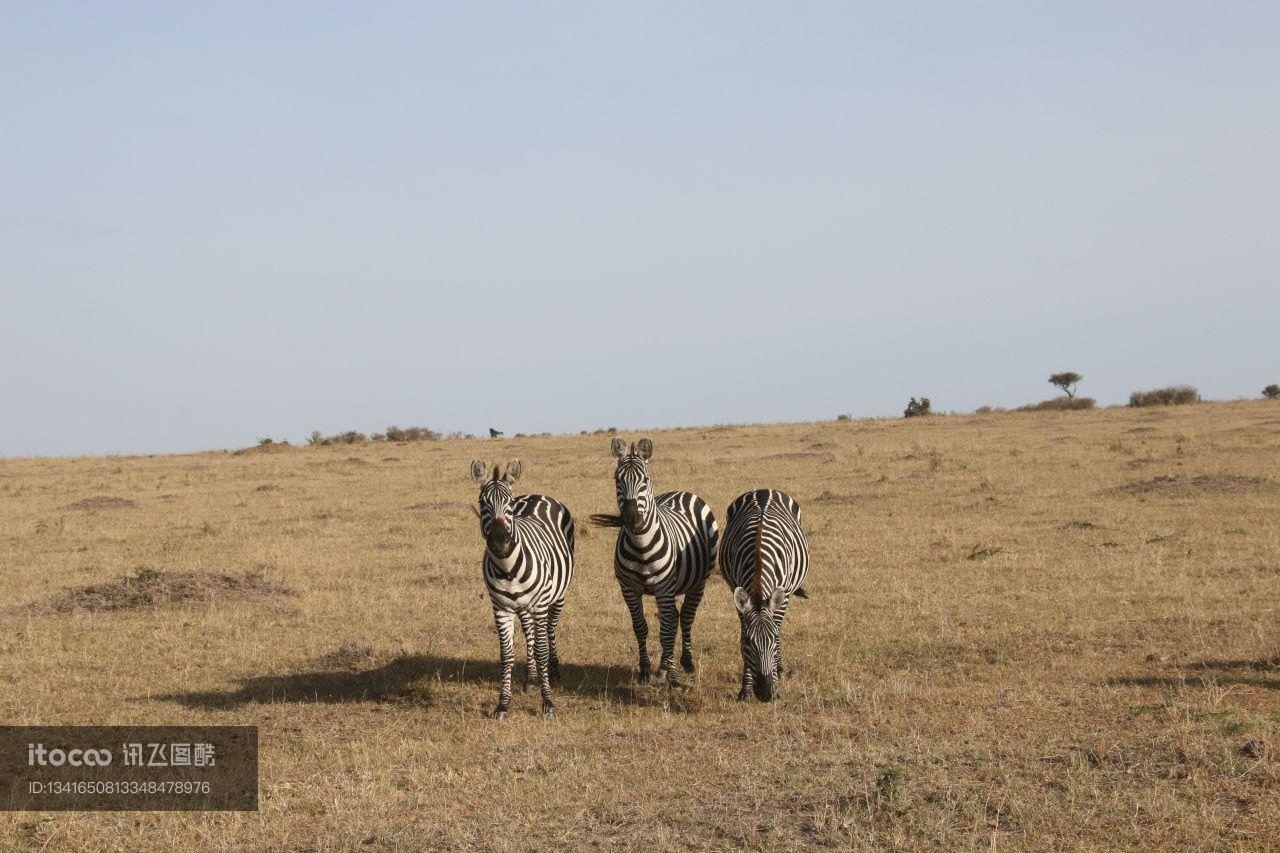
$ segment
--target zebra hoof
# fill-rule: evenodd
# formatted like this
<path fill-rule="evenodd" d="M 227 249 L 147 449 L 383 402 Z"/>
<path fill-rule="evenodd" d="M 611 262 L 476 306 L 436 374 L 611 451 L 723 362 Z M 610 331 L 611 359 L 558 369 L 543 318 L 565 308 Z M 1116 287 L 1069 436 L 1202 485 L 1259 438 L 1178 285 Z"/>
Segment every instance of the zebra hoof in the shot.
<path fill-rule="evenodd" d="M 503 709 L 499 709 L 494 711 L 492 715 L 492 719 L 499 721 L 505 721 L 507 717 L 507 711 Z"/>
<path fill-rule="evenodd" d="M 522 686 L 522 691 L 526 694 L 530 693 L 534 689 L 535 685 L 532 679 L 526 680 Z"/>
<path fill-rule="evenodd" d="M 681 656 L 681 667 L 685 673 L 691 673 L 695 672 L 695 667 L 692 655 L 688 653 Z"/>
<path fill-rule="evenodd" d="M 650 680 L 651 676 L 650 672 L 642 670 L 638 673 L 637 680 L 640 684 L 648 684 Z"/>
<path fill-rule="evenodd" d="M 736 697 L 736 701 L 741 702 L 746 701 L 751 698 L 751 692 L 745 689 L 740 690 Z"/>
<path fill-rule="evenodd" d="M 555 718 L 556 716 L 555 706 L 549 703 L 544 703 L 542 710 L 543 716 L 547 718 Z"/>

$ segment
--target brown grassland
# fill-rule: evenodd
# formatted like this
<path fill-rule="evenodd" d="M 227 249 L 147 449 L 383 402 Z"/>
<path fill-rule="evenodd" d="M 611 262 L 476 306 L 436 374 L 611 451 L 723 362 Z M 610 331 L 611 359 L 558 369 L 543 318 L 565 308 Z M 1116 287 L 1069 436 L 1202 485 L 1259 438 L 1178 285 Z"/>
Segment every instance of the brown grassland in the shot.
<path fill-rule="evenodd" d="M 614 508 L 608 435 L 356 445 L 138 457 L 0 459 L 0 722 L 11 724 L 246 724 L 261 727 L 261 810 L 256 813 L 7 813 L 0 817 L 0 848 L 94 849 L 751 848 L 1262 848 L 1280 844 L 1280 506 L 1280 403 L 1260 401 L 1177 407 L 701 428 L 653 432 L 655 486 L 700 492 L 720 514 L 747 487 L 779 486 L 800 500 L 813 551 L 808 600 L 794 603 L 785 631 L 789 675 L 777 704 L 737 703 L 737 622 L 728 588 L 714 575 L 694 631 L 698 671 L 687 693 L 634 684 L 634 639 L 612 573 L 613 531 L 586 528 L 586 516 Z M 478 568 L 481 549 L 467 464 L 473 456 L 525 461 L 520 489 L 559 497 L 579 519 L 578 563 L 562 625 L 558 720 L 537 717 L 537 696 L 519 693 L 505 724 L 484 717 L 496 699 L 496 639 Z M 650 601 L 651 650 L 658 637 Z"/>

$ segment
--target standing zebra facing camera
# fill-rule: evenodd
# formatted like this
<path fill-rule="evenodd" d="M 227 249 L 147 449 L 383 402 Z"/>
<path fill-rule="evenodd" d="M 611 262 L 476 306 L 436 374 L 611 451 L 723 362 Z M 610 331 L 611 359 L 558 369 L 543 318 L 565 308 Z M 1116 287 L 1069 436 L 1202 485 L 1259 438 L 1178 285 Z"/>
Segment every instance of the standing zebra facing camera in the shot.
<path fill-rule="evenodd" d="M 610 449 L 617 461 L 615 484 L 620 515 L 593 515 L 592 520 L 600 526 L 620 528 L 615 551 L 615 574 L 630 615 L 639 650 L 639 681 L 647 683 L 652 671 L 647 647 L 648 625 L 643 611 L 642 596 L 651 595 L 657 600 L 662 651 L 658 673 L 665 673 L 669 684 L 679 685 L 674 662 L 674 643 L 678 621 L 682 642 L 681 665 L 686 672 L 694 672 L 691 636 L 693 620 L 704 593 L 705 583 L 715 563 L 719 529 L 708 504 L 691 492 L 670 492 L 654 495 L 648 464 L 654 445 L 646 436 L 628 449 L 622 438 L 614 437 Z M 683 603 L 677 608 L 677 597 L 683 595 Z"/>
<path fill-rule="evenodd" d="M 556 644 L 556 634 L 566 592 L 572 578 L 575 537 L 574 521 L 568 509 L 556 500 L 542 495 L 513 495 L 511 486 L 520 478 L 522 467 L 519 459 L 512 459 L 500 477 L 497 464 L 489 477 L 487 464 L 478 458 L 471 463 L 471 478 L 480 486 L 478 515 L 486 546 L 483 562 L 483 577 L 491 601 L 500 644 L 501 678 L 499 700 L 493 717 L 505 720 L 512 696 L 512 673 L 515 658 L 513 621 L 518 615 L 526 643 L 526 691 L 536 680 L 541 688 L 542 710 L 546 716 L 555 716 L 551 680 L 558 680 L 560 664 Z"/>
<path fill-rule="evenodd" d="M 731 588 L 740 620 L 740 641 L 743 664 L 741 688 L 737 698 L 742 702 L 753 694 L 762 702 L 778 698 L 778 682 L 782 675 L 781 631 L 791 595 L 808 598 L 802 586 L 809 564 L 809 547 L 801 526 L 800 506 L 786 493 L 771 489 L 760 489 L 742 494 L 729 506 L 725 533 L 720 552 L 721 573 Z"/>

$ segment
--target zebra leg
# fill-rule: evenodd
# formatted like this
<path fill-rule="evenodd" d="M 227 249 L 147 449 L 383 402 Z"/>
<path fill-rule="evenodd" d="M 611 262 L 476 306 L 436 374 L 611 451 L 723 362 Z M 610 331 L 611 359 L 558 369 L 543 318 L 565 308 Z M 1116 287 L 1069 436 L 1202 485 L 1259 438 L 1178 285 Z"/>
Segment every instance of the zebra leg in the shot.
<path fill-rule="evenodd" d="M 621 584 L 621 588 L 623 597 L 630 613 L 639 652 L 639 672 L 638 679 L 642 684 L 650 679 L 651 664 L 647 648 L 648 625 L 644 614 L 641 593 L 627 585 Z"/>
<path fill-rule="evenodd" d="M 669 684 L 675 685 L 679 683 L 675 669 L 674 650 L 679 614 L 674 595 L 670 595 L 657 598 L 660 623 L 661 658 L 658 672 L 666 674 Z"/>
<path fill-rule="evenodd" d="M 511 683 L 515 657 L 514 646 L 514 613 L 494 607 L 494 617 L 500 644 L 501 679 L 498 704 L 493 716 L 500 720 L 505 718 L 510 706 L 512 691 Z"/>
<path fill-rule="evenodd" d="M 560 681 L 560 663 L 557 646 L 557 632 L 559 619 L 565 602 L 561 600 L 554 603 L 550 608 L 547 619 L 549 648 L 549 674 L 551 682 L 556 683 Z"/>
<path fill-rule="evenodd" d="M 545 614 L 542 619 L 537 619 L 535 623 L 536 641 L 536 652 L 539 669 L 542 701 L 542 713 L 548 717 L 555 717 L 555 711 L 549 673 L 549 647 L 548 624 Z"/>
<path fill-rule="evenodd" d="M 686 592 L 679 614 L 682 646 L 681 661 L 681 666 L 686 673 L 691 673 L 695 671 L 692 650 L 691 630 L 697 610 L 704 593 L 705 581 Z"/>
<path fill-rule="evenodd" d="M 749 667 L 744 659 L 742 671 L 741 686 L 740 690 L 737 696 L 737 701 L 745 701 L 751 698 L 754 690 L 754 680 Z"/>
<path fill-rule="evenodd" d="M 523 686 L 523 690 L 526 694 L 533 688 L 538 679 L 538 672 L 535 651 L 535 630 L 531 614 L 525 613 L 519 617 L 520 625 L 525 639 L 526 653 L 525 677 Z"/>
<path fill-rule="evenodd" d="M 773 620 L 777 629 L 777 642 L 775 662 L 776 662 L 776 676 L 781 679 L 784 671 L 782 659 L 782 628 L 787 609 L 789 602 L 789 596 L 784 598 L 780 606 L 773 614 Z"/>

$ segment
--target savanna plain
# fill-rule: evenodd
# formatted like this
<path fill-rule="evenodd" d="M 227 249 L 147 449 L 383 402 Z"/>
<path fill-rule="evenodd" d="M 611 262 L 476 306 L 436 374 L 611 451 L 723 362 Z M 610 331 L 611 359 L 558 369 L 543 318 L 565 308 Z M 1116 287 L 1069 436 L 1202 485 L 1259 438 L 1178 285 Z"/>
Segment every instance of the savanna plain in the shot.
<path fill-rule="evenodd" d="M 781 487 L 800 501 L 813 553 L 807 600 L 794 601 L 784 632 L 788 672 L 778 703 L 738 703 L 737 617 L 725 582 L 713 575 L 693 632 L 697 671 L 685 691 L 635 683 L 635 641 L 612 572 L 613 532 L 587 526 L 589 514 L 615 511 L 608 434 L 293 447 L 142 457 L 13 458 L 0 460 L 0 722 L 7 724 L 234 724 L 260 727 L 260 810 L 255 813 L 3 813 L 0 848 L 286 850 L 631 848 L 1256 849 L 1280 846 L 1280 402 L 1260 401 L 1150 408 L 699 428 L 652 432 L 655 487 L 699 492 L 722 518 L 730 499 L 750 487 Z M 580 520 L 576 573 L 562 622 L 558 719 L 539 718 L 536 694 L 518 694 L 507 722 L 486 718 L 497 697 L 497 640 L 478 568 L 482 550 L 468 468 L 472 457 L 525 462 L 519 490 L 557 496 Z M 651 651 L 657 653 L 657 622 L 650 599 Z"/>

